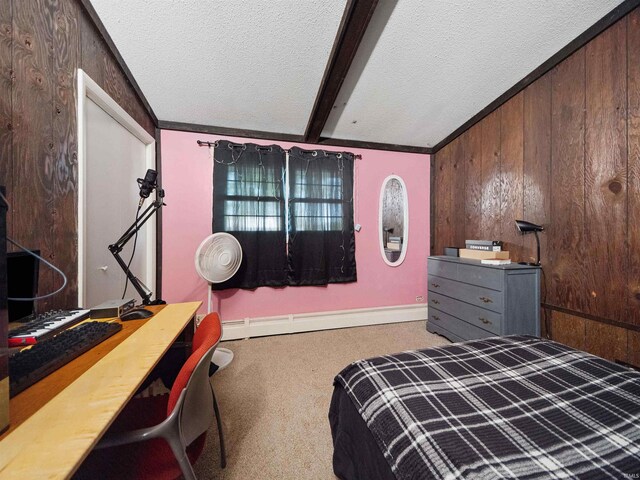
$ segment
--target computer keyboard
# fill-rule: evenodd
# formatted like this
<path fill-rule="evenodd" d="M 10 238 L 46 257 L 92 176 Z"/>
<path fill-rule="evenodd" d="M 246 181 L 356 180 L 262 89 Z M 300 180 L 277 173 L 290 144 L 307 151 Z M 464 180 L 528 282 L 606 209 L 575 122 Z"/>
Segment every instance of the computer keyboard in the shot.
<path fill-rule="evenodd" d="M 93 321 L 78 325 L 77 327 L 66 330 L 51 338 L 43 340 L 34 345 L 30 348 L 22 350 L 13 355 L 9 359 L 10 397 L 15 396 L 33 384 L 100 343 L 122 329 L 122 324 L 113 322 L 101 322 Z"/>

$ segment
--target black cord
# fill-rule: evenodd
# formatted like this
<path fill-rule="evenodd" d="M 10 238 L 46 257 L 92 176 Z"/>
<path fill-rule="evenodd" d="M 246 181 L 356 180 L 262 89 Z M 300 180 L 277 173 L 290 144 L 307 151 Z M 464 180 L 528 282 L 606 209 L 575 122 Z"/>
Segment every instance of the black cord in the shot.
<path fill-rule="evenodd" d="M 23 246 L 14 240 L 6 236 L 7 241 L 11 243 L 30 255 L 34 257 L 49 267 L 61 276 L 63 280 L 63 284 L 58 289 L 53 292 L 47 294 L 29 298 L 15 298 L 9 297 L 8 300 L 15 301 L 35 301 L 45 299 L 53 296 L 62 291 L 66 286 L 68 281 L 66 275 L 58 268 L 52 264 L 42 257 L 36 254 L 32 251 Z"/>
<path fill-rule="evenodd" d="M 63 271 L 42 257 L 36 254 L 32 251 L 23 246 L 16 241 L 7 236 L 6 240 L 43 263 L 61 276 L 63 280 L 63 284 L 55 291 L 47 294 L 29 298 L 12 298 L 10 297 L 6 300 L 17 301 L 35 301 L 45 299 L 53 296 L 62 291 L 66 287 L 68 280 Z M 0 190 L 0 199 L 2 199 L 7 209 L 11 209 L 9 203 L 5 196 Z"/>
<path fill-rule="evenodd" d="M 5 205 L 4 204 L 4 208 L 8 209 L 9 211 L 10 207 L 9 203 L 8 201 L 4 194 L 0 191 L 0 197 L 3 201 Z"/>
<path fill-rule="evenodd" d="M 129 280 L 130 266 L 134 257 L 135 253 L 138 235 L 137 223 L 139 219 L 139 214 L 143 203 L 139 203 L 136 213 L 136 217 L 134 223 L 136 227 L 132 252 L 128 263 L 125 277 L 126 277 L 124 290 L 122 295 L 122 299 L 124 299 L 127 291 Z"/>

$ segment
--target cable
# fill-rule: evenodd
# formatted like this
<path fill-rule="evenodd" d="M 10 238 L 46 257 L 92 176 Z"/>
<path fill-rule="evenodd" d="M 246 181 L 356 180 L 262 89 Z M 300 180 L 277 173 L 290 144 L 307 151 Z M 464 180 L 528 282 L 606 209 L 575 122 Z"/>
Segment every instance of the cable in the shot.
<path fill-rule="evenodd" d="M 132 252 L 128 263 L 125 277 L 126 277 L 124 290 L 122 295 L 122 299 L 124 299 L 127 291 L 129 280 L 130 266 L 134 257 L 135 253 L 138 235 L 138 229 L 136 229 L 133 246 Z M 134 223 L 137 228 L 139 218 L 139 214 L 142 206 L 142 202 L 139 202 Z"/>
<path fill-rule="evenodd" d="M 7 236 L 7 241 L 8 241 L 22 250 L 36 258 L 62 276 L 63 280 L 63 284 L 55 291 L 51 293 L 45 295 L 28 298 L 8 298 L 8 300 L 15 301 L 32 301 L 45 299 L 53 296 L 59 293 L 66 287 L 67 283 L 67 278 L 65 274 L 58 268 L 40 256 L 36 254 L 12 239 Z"/>
<path fill-rule="evenodd" d="M 4 202 L 7 209 L 10 209 L 10 206 L 8 201 L 5 196 L 5 194 L 4 196 L 0 190 L 0 197 Z"/>

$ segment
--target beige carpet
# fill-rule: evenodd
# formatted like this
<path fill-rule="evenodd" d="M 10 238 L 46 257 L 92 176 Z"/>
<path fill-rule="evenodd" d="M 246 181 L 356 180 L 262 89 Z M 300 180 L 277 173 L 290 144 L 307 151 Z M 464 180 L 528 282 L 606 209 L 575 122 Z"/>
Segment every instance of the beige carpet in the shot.
<path fill-rule="evenodd" d="M 332 470 L 332 441 L 327 417 L 332 391 L 332 382 L 335 375 L 348 364 L 358 359 L 407 350 L 446 344 L 447 340 L 426 331 L 424 321 L 277 336 L 225 342 L 221 345 L 232 350 L 235 356 L 231 366 L 213 376 L 213 382 L 221 412 L 227 450 L 227 468 L 220 469 L 218 437 L 215 425 L 210 429 L 205 450 L 194 467 L 198 479 L 269 480 L 335 479 Z"/>

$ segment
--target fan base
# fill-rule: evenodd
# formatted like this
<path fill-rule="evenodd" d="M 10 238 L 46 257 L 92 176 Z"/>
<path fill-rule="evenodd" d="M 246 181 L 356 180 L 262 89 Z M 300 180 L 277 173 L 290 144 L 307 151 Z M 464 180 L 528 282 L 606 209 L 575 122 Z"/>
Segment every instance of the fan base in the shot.
<path fill-rule="evenodd" d="M 218 366 L 218 371 L 224 369 L 230 364 L 233 359 L 234 355 L 232 351 L 226 348 L 217 348 L 214 352 L 212 357 L 211 362 Z"/>

